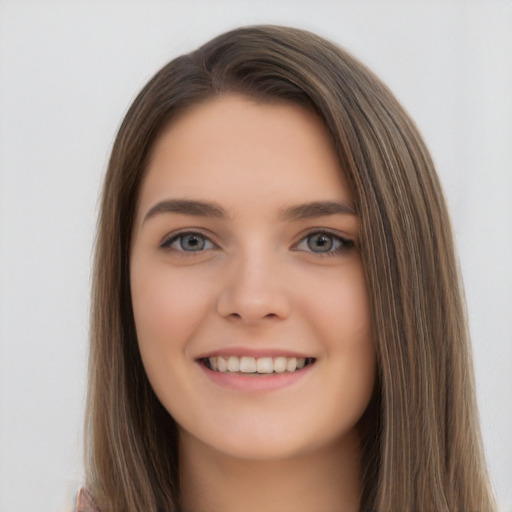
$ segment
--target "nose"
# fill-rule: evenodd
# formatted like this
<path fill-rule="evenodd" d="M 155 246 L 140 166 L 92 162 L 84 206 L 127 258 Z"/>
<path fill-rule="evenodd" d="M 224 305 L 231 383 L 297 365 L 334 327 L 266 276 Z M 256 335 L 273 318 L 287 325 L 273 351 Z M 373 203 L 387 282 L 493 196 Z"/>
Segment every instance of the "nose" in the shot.
<path fill-rule="evenodd" d="M 290 312 L 290 295 L 286 285 L 282 267 L 270 258 L 252 256 L 252 257 L 241 258 L 231 264 L 217 301 L 217 310 L 218 314 L 232 321 L 237 321 L 247 325 L 258 325 L 262 322 L 287 318 Z"/>

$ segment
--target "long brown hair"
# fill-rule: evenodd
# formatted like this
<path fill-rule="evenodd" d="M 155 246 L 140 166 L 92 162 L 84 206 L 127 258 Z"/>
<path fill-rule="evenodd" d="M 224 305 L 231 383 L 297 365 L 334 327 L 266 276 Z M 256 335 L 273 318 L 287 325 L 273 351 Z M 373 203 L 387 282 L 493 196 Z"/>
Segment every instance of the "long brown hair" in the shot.
<path fill-rule="evenodd" d="M 262 101 L 290 101 L 313 108 L 324 122 L 333 139 L 343 169 L 352 186 L 361 223 L 361 250 L 371 304 L 373 333 L 378 361 L 378 377 L 373 399 L 360 424 L 363 435 L 362 511 L 397 512 L 437 511 L 488 512 L 495 509 L 483 453 L 476 405 L 473 373 L 463 297 L 447 210 L 431 158 L 414 124 L 387 88 L 365 67 L 339 47 L 307 31 L 273 26 L 240 28 L 220 36 L 190 54 L 176 58 L 157 73 L 138 95 L 125 117 L 114 144 L 103 191 L 95 257 L 86 435 L 87 482 L 105 512 L 178 511 L 180 500 L 176 425 L 150 388 L 139 354 L 130 297 L 129 262 L 132 226 L 140 187 L 154 142 L 179 111 L 217 95 L 235 92 Z"/>

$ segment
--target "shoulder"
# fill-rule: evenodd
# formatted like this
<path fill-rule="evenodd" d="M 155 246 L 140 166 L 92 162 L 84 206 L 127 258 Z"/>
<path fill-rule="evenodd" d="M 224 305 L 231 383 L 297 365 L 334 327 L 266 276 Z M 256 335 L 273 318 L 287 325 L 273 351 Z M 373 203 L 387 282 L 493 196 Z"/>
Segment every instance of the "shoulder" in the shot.
<path fill-rule="evenodd" d="M 75 508 L 73 512 L 100 512 L 100 511 L 93 496 L 90 492 L 86 487 L 83 487 L 78 490 L 76 501 Z"/>

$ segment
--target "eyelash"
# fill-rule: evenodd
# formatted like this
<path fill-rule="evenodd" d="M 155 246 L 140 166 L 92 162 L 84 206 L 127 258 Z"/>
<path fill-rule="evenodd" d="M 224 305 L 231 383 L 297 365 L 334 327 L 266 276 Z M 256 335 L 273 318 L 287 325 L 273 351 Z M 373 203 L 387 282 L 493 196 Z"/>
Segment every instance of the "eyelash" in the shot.
<path fill-rule="evenodd" d="M 204 249 L 199 250 L 195 251 L 188 251 L 182 248 L 176 248 L 172 247 L 173 244 L 181 239 L 182 240 L 187 237 L 194 237 L 203 239 L 207 243 L 211 244 L 212 247 L 207 248 L 210 249 L 215 248 L 218 246 L 212 242 L 210 238 L 200 232 L 196 231 L 186 231 L 184 232 L 180 232 L 171 236 L 171 237 L 166 238 L 161 242 L 160 247 L 164 249 L 168 249 L 173 250 L 180 253 L 188 253 L 203 252 Z"/>
<path fill-rule="evenodd" d="M 332 245 L 334 246 L 339 245 L 333 250 L 329 249 L 328 251 L 323 252 L 309 251 L 305 251 L 322 257 L 326 257 L 339 255 L 347 252 L 354 247 L 355 244 L 354 241 L 340 236 L 330 232 L 326 230 L 321 230 L 315 231 L 309 233 L 304 237 L 300 240 L 296 247 L 298 247 L 302 244 L 308 244 L 308 240 L 315 236 L 324 236 L 332 240 Z M 300 248 L 295 250 L 301 250 Z"/>
<path fill-rule="evenodd" d="M 317 230 L 309 233 L 300 240 L 295 246 L 297 251 L 303 250 L 321 257 L 332 257 L 350 251 L 355 245 L 355 241 L 334 234 L 326 230 Z M 198 231 L 187 231 L 178 233 L 166 238 L 161 242 L 160 247 L 164 249 L 172 250 L 178 253 L 187 254 L 188 256 L 218 247 L 210 238 Z M 333 250 L 324 251 L 326 252 L 301 249 L 297 249 L 302 244 L 308 244 L 308 239 L 318 235 L 322 235 L 332 240 L 333 246 L 339 245 Z M 184 239 L 186 236 L 199 238 L 204 240 L 206 244 L 211 244 L 211 247 L 201 249 L 194 251 L 189 251 L 182 248 L 178 248 L 172 247 L 173 244 Z"/>

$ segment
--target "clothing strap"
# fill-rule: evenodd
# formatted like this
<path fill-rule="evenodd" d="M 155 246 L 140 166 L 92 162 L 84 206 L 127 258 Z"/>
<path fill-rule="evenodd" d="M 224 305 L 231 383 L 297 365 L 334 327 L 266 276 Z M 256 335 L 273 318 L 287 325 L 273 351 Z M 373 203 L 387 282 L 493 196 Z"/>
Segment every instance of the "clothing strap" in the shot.
<path fill-rule="evenodd" d="M 93 496 L 90 492 L 86 487 L 83 487 L 78 490 L 74 512 L 100 512 L 100 511 Z"/>

